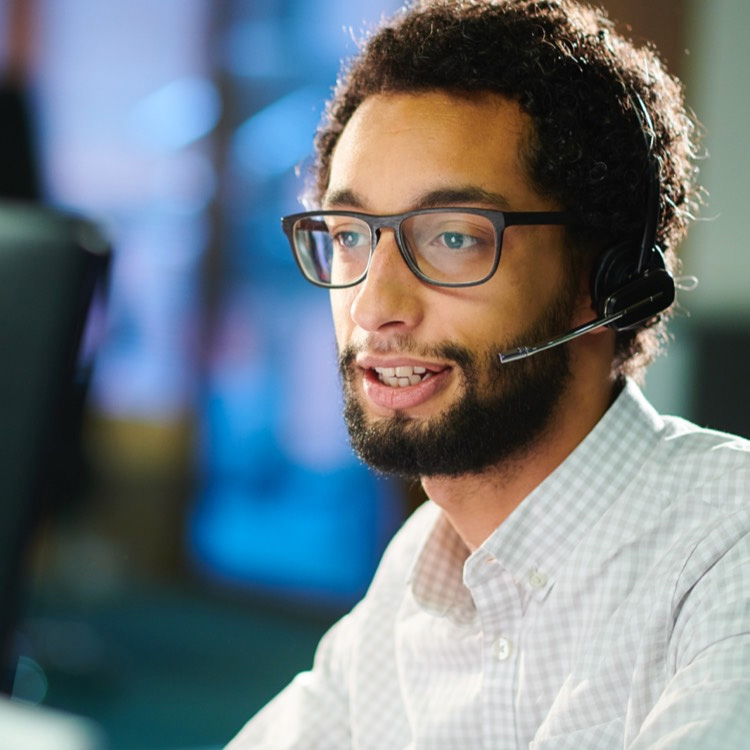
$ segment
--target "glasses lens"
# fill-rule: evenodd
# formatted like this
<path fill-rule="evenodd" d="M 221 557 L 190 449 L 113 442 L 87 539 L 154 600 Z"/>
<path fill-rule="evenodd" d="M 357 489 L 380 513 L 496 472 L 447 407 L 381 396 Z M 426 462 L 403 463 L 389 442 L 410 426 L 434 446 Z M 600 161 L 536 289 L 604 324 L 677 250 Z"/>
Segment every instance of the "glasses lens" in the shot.
<path fill-rule="evenodd" d="M 494 270 L 497 258 L 498 244 L 494 225 L 487 217 L 478 214 L 455 211 L 442 211 L 431 213 L 423 213 L 407 218 L 402 225 L 402 233 L 409 252 L 415 264 L 424 276 L 436 282 L 451 283 L 470 283 L 485 280 Z"/>
<path fill-rule="evenodd" d="M 347 215 L 321 215 L 303 218 L 296 222 L 293 231 L 295 250 L 306 275 L 312 281 L 334 286 L 351 284 L 362 278 L 367 270 L 371 249 L 370 230 L 367 224 L 360 220 Z"/>

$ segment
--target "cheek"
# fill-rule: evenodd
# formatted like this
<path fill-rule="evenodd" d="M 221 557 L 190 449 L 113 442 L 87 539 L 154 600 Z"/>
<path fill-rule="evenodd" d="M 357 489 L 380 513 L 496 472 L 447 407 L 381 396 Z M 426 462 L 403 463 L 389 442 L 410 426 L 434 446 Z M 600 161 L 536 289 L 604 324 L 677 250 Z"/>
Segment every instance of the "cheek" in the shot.
<path fill-rule="evenodd" d="M 522 316 L 519 312 L 524 296 L 505 283 L 499 282 L 494 278 L 480 286 L 443 292 L 442 297 L 434 307 L 436 316 L 435 330 L 444 334 L 443 338 L 451 338 L 469 348 L 480 350 L 492 343 L 503 340 L 517 328 Z"/>
<path fill-rule="evenodd" d="M 349 343 L 350 335 L 352 330 L 353 324 L 350 314 L 353 294 L 351 290 L 345 289 L 343 290 L 330 290 L 329 296 L 335 333 L 339 349 L 341 349 Z"/>

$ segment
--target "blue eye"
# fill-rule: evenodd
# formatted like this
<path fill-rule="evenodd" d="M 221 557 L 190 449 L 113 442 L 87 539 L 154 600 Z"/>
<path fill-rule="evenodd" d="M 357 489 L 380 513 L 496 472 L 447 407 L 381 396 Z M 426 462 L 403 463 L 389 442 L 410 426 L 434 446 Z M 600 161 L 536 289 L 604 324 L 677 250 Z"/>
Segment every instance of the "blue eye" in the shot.
<path fill-rule="evenodd" d="M 465 249 L 477 245 L 477 239 L 467 234 L 456 232 L 445 232 L 440 235 L 441 242 L 448 248 L 456 250 Z"/>
<path fill-rule="evenodd" d="M 351 231 L 341 231 L 336 234 L 334 238 L 337 243 L 343 247 L 350 249 L 361 245 L 364 239 L 362 233 Z"/>

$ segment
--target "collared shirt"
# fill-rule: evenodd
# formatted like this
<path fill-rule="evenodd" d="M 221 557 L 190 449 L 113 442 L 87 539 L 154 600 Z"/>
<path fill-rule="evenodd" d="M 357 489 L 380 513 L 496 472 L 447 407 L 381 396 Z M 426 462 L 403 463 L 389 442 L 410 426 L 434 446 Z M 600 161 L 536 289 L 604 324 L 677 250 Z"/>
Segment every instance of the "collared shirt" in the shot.
<path fill-rule="evenodd" d="M 231 750 L 344 750 L 611 750 L 738 750 L 750 746 L 750 443 L 732 436 L 699 428 L 681 419 L 659 416 L 630 382 L 610 409 L 573 453 L 529 495 L 480 547 L 470 554 L 438 507 L 428 501 L 411 517 L 389 545 L 366 597 L 322 639 L 312 671 L 302 674 L 251 721 L 230 745 Z"/>

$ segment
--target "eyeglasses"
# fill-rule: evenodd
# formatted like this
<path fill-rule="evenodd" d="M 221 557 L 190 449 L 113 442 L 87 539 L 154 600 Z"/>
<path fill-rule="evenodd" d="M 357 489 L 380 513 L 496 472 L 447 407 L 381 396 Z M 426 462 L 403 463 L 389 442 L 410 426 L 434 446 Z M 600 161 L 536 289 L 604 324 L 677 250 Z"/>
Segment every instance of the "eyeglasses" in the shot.
<path fill-rule="evenodd" d="M 492 277 L 499 264 L 504 228 L 515 225 L 566 225 L 572 223 L 572 216 L 566 212 L 511 212 L 474 208 L 427 208 L 394 215 L 378 216 L 357 212 L 335 210 L 297 213 L 282 218 L 282 228 L 288 239 L 300 270 L 308 281 L 325 288 L 344 288 L 354 286 L 365 279 L 383 228 L 393 229 L 400 253 L 407 265 L 418 278 L 432 285 L 447 287 L 462 287 L 482 284 Z"/>

